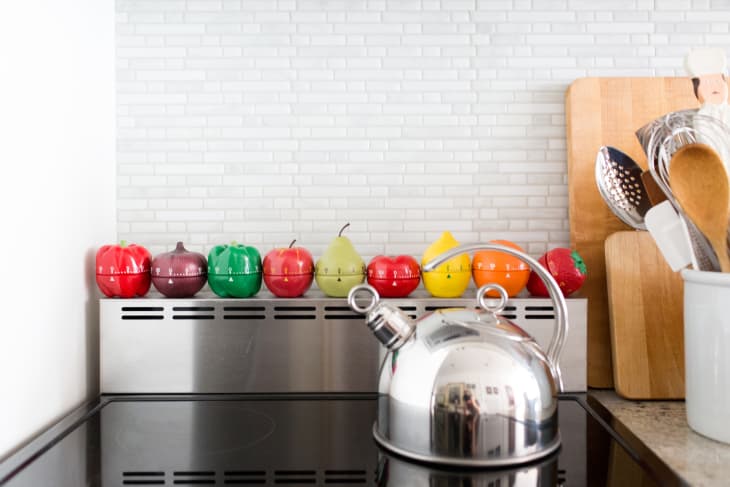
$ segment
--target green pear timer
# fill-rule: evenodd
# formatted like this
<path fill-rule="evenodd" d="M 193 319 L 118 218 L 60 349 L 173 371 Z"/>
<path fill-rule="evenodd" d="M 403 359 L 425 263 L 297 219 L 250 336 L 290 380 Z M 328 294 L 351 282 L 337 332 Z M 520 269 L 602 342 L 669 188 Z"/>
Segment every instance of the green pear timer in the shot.
<path fill-rule="evenodd" d="M 318 260 L 315 266 L 315 279 L 319 288 L 329 297 L 346 297 L 352 287 L 364 282 L 366 274 L 365 262 L 357 252 L 348 238 L 341 234 L 350 224 L 348 223 L 343 226 L 338 235 L 331 243 L 325 252 Z"/>

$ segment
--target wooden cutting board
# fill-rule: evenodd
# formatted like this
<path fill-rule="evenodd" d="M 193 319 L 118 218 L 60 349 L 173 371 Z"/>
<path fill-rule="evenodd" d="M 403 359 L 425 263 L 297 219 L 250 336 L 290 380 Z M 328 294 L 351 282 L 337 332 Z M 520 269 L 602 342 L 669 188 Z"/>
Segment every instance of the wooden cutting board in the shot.
<path fill-rule="evenodd" d="M 587 78 L 576 80 L 568 89 L 566 95 L 566 130 L 568 165 L 569 218 L 571 246 L 579 252 L 587 266 L 588 276 L 580 293 L 588 298 L 587 327 L 588 386 L 600 388 L 613 387 L 613 374 L 604 252 L 604 240 L 615 231 L 629 230 L 608 208 L 597 190 L 594 173 L 596 154 L 602 145 L 614 146 L 631 156 L 642 168 L 647 169 L 646 157 L 635 135 L 636 130 L 660 116 L 673 111 L 698 107 L 689 78 L 676 77 L 672 78 Z"/>
<path fill-rule="evenodd" d="M 684 365 L 683 310 L 683 282 L 679 273 L 674 273 L 665 261 L 650 234 L 644 231 L 622 231 L 610 235 L 605 241 L 605 256 L 615 390 L 618 394 L 628 399 L 684 399 L 685 370 Z"/>

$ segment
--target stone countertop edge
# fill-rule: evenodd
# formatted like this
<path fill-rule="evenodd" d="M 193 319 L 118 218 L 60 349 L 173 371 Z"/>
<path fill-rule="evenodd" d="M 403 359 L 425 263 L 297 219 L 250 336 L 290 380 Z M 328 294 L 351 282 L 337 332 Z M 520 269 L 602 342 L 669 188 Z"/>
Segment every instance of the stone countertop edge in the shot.
<path fill-rule="evenodd" d="M 607 409 L 619 421 L 686 482 L 693 486 L 701 486 L 730 485 L 730 445 L 716 441 L 701 435 L 690 429 L 686 419 L 685 402 L 681 400 L 627 400 L 617 395 L 614 390 L 589 389 L 587 395 L 594 398 Z"/>

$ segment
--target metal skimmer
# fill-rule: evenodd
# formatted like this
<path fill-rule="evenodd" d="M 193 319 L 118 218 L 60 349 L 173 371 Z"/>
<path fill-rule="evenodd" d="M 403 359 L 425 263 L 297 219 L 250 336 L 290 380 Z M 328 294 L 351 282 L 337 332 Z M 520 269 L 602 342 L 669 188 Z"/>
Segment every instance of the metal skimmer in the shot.
<path fill-rule="evenodd" d="M 595 172 L 596 182 L 600 193 L 613 213 L 623 222 L 636 229 L 645 230 L 644 216 L 651 206 L 648 195 L 641 178 L 642 169 L 630 156 L 613 147 L 604 146 L 599 149 L 596 160 Z"/>

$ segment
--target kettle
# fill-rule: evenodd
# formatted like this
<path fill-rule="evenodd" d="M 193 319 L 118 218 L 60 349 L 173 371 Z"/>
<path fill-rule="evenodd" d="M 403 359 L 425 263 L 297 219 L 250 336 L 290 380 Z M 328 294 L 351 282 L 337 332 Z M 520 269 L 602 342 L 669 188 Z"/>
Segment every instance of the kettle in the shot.
<path fill-rule="evenodd" d="M 498 250 L 519 258 L 528 264 L 545 283 L 554 305 L 556 323 L 551 342 L 546 352 L 520 327 L 499 315 L 508 300 L 507 292 L 498 284 L 486 284 L 477 291 L 478 309 L 459 308 L 443 309 L 427 313 L 414 320 L 392 304 L 380 301 L 376 290 L 366 284 L 353 287 L 348 296 L 348 304 L 355 311 L 366 315 L 366 323 L 379 341 L 388 349 L 379 372 L 377 418 L 372 430 L 375 440 L 387 450 L 413 460 L 447 465 L 479 467 L 501 467 L 530 462 L 556 451 L 560 445 L 557 393 L 563 389 L 558 360 L 564 344 L 568 327 L 566 302 L 555 280 L 538 261 L 513 248 L 491 243 L 464 245 L 452 248 L 422 266 L 425 273 L 457 255 L 480 250 Z M 499 300 L 486 299 L 485 295 L 490 289 L 500 294 Z M 363 306 L 364 294 L 370 295 L 369 303 Z"/>

